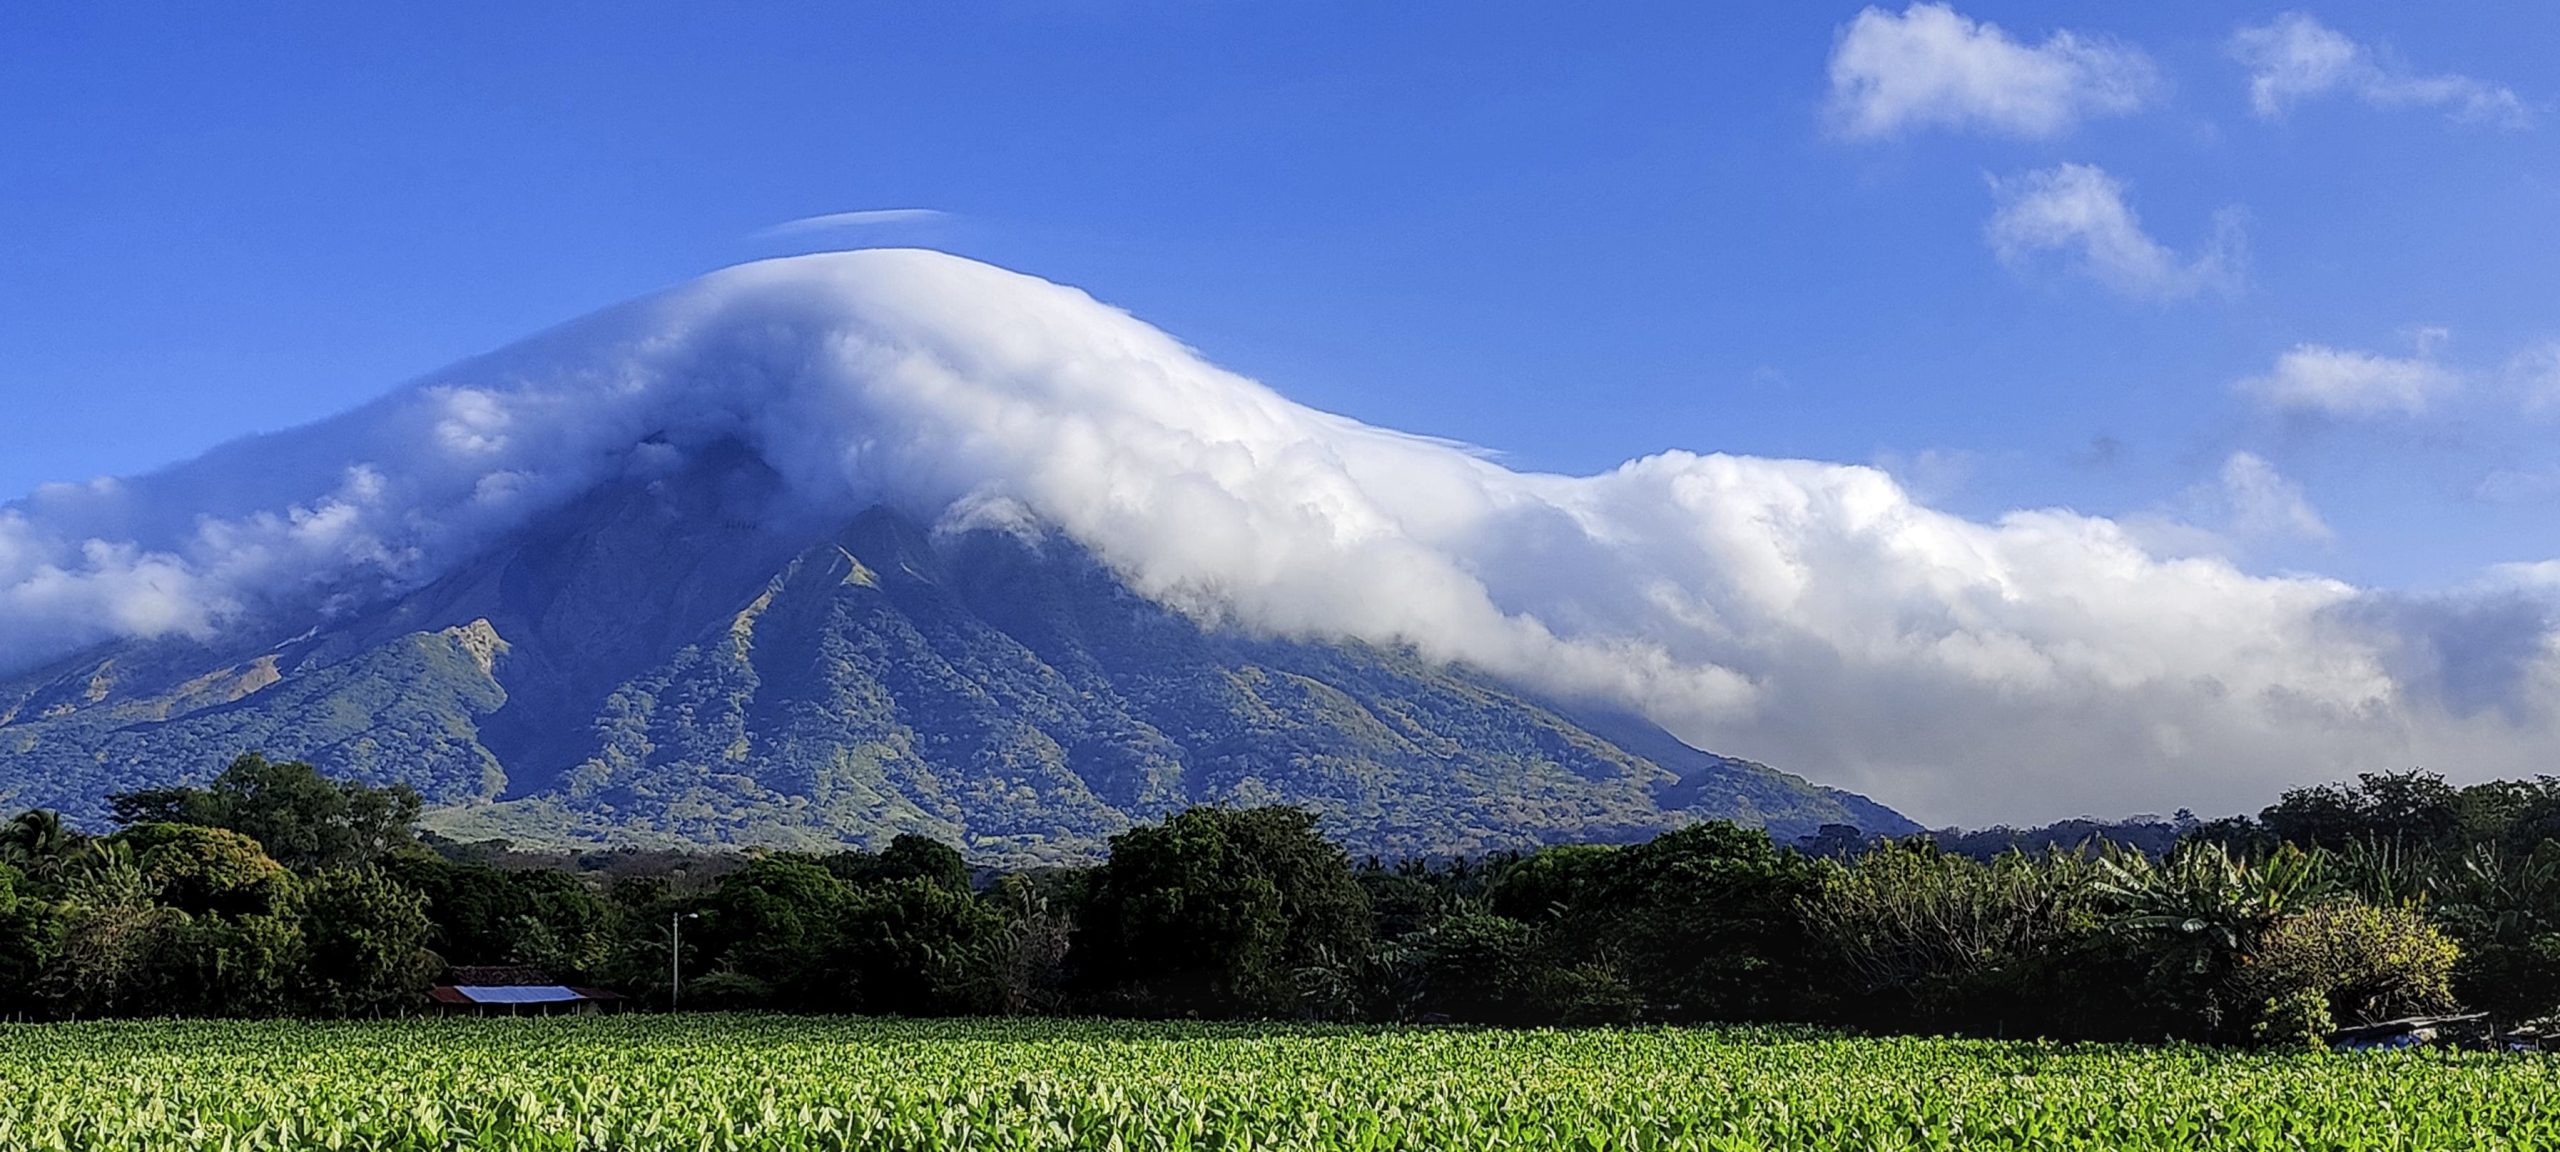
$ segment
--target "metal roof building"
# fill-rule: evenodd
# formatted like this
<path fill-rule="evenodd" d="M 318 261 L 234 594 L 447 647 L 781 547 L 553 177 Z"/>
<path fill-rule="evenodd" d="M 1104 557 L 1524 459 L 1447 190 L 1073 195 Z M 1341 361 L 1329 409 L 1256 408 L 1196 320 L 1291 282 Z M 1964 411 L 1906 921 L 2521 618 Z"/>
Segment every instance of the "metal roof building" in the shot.
<path fill-rule="evenodd" d="M 440 1010 L 449 1013 L 490 1014 L 540 1014 L 608 1011 L 619 1006 L 626 998 L 608 990 L 562 984 L 538 969 L 519 966 L 464 966 L 449 970 L 446 981 L 429 990 L 430 1001 Z"/>

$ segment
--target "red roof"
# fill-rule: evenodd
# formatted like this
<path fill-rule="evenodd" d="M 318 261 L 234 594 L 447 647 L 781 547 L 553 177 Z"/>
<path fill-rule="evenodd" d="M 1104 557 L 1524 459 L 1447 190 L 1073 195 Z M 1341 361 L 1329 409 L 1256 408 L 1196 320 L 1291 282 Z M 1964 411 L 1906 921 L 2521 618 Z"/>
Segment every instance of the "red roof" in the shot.
<path fill-rule="evenodd" d="M 503 987 L 510 986 L 546 986 L 561 983 L 548 973 L 536 967 L 524 965 L 468 965 L 451 967 L 443 983 L 453 986 Z"/>

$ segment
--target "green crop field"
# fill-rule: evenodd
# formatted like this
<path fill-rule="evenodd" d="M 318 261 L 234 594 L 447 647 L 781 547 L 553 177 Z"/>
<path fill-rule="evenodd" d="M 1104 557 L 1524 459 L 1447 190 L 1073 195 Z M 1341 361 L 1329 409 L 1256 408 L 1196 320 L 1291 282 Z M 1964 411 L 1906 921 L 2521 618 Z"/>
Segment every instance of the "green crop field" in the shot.
<path fill-rule="evenodd" d="M 1058 1022 L 908 1022 L 636 1016 L 615 1019 L 297 1023 L 123 1023 L 0 1027 L 0 1147 L 11 1149 L 1124 1149 L 2519 1149 L 2560 1147 L 2560 1075 L 2545 1057 L 2430 1054 L 2346 1057 L 1894 1039 L 1715 1030 L 1500 1032 Z"/>

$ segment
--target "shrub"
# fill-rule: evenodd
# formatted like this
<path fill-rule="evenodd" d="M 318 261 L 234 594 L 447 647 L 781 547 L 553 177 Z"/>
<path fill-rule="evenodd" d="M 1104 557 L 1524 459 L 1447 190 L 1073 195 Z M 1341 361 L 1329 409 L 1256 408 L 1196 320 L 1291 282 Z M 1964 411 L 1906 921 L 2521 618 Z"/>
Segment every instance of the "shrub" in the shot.
<path fill-rule="evenodd" d="M 1809 926 L 1858 986 L 1852 990 L 1879 1020 L 1990 1034 L 2042 1029 L 2050 1003 L 2030 989 L 2097 929 L 2089 865 L 2065 853 L 2035 858 L 2012 852 L 1985 864 L 1923 843 L 1888 844 L 1844 866 L 1829 866 L 1820 893 L 1805 906 Z"/>
<path fill-rule="evenodd" d="M 2450 1012 L 2456 1005 L 2450 982 L 2460 948 L 2413 909 L 2338 900 L 2315 905 L 2276 922 L 2233 975 L 2233 984 L 2245 1003 L 2276 1005 L 2260 1026 L 2280 1033 L 2310 1020 L 2306 999 L 2317 996 L 2331 1021 L 2366 1023 L 2403 1016 Z"/>
<path fill-rule="evenodd" d="M 2259 1022 L 2253 1027 L 2253 1036 L 2259 1043 L 2272 1047 L 2323 1048 L 2329 1033 L 2335 1028 L 2326 997 L 2319 992 L 2305 989 L 2296 991 L 2264 1001 Z"/>

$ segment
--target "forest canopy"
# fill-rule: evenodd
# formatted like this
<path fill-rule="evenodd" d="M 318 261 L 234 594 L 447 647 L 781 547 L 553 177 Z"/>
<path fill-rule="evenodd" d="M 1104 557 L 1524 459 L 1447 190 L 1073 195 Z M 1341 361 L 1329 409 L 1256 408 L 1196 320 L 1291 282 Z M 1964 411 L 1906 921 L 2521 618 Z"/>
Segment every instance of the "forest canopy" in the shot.
<path fill-rule="evenodd" d="M 204 785 L 117 796 L 118 830 L 94 836 L 33 810 L 0 827 L 0 1013 L 11 1017 L 369 1015 L 422 1011 L 426 986 L 454 965 L 522 965 L 666 1007 L 680 966 L 684 1007 L 894 1015 L 1080 1015 L 1546 1024 L 1791 1021 L 1876 1031 L 2293 1045 L 2347 1024 L 2468 1007 L 2511 1025 L 2560 1013 L 2560 780 L 2455 785 L 2425 772 L 2381 774 L 2289 792 L 2257 815 L 1880 838 L 1838 825 L 1789 845 L 1733 823 L 1704 822 L 1631 845 L 1585 844 L 1451 860 L 1354 861 L 1297 808 L 1193 808 L 1116 835 L 1098 864 L 996 874 L 972 868 L 958 848 L 908 834 L 870 851 L 700 855 L 615 851 L 549 856 L 417 835 L 415 794 L 327 778 L 309 765 L 247 754 Z"/>

